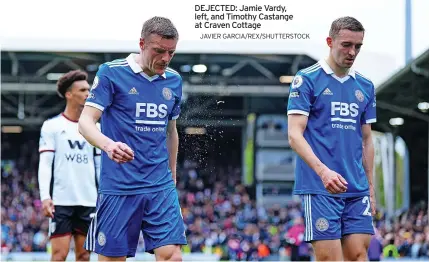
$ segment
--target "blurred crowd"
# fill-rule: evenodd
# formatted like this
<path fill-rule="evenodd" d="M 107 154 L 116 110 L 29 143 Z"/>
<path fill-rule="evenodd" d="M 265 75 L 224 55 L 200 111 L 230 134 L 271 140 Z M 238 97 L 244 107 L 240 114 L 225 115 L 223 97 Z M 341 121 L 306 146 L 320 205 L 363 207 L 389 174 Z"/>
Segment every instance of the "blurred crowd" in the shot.
<path fill-rule="evenodd" d="M 426 203 L 422 202 L 414 205 L 412 208 L 400 214 L 392 220 L 386 221 L 380 213 L 375 219 L 376 232 L 371 241 L 369 249 L 369 257 L 375 259 L 381 257 L 394 259 L 404 257 L 414 259 L 429 259 L 429 231 L 427 207 Z"/>
<path fill-rule="evenodd" d="M 252 193 L 240 183 L 241 173 L 240 168 L 226 165 L 222 168 L 207 165 L 203 168 L 199 167 L 198 162 L 185 161 L 178 172 L 178 189 L 182 212 L 187 228 L 188 245 L 182 248 L 184 253 L 196 252 L 216 255 L 225 260 L 310 260 L 313 255 L 311 245 L 303 242 L 304 224 L 299 202 L 289 202 L 282 206 L 258 206 L 253 199 Z M 38 146 L 29 142 L 21 148 L 19 157 L 12 160 L 2 160 L 1 213 L 2 252 L 49 252 L 48 219 L 42 215 L 38 189 L 37 176 L 38 155 L 33 150 Z M 376 233 L 370 244 L 369 255 L 371 260 L 377 260 L 382 257 L 397 258 L 401 257 L 429 259 L 429 230 L 426 204 L 419 204 L 399 216 L 392 223 L 388 223 L 380 212 L 375 218 Z M 145 251 L 142 237 L 137 251 Z"/>
<path fill-rule="evenodd" d="M 188 245 L 184 248 L 184 252 L 198 252 L 216 254 L 224 260 L 259 260 L 272 258 L 277 261 L 281 255 L 282 260 L 290 260 L 293 256 L 294 260 L 309 260 L 312 255 L 310 245 L 302 241 L 302 235 L 305 231 L 299 202 L 290 202 L 283 206 L 273 206 L 269 207 L 257 206 L 247 189 L 240 183 L 241 177 L 241 168 L 228 167 L 211 170 L 198 169 L 197 163 L 187 162 L 182 170 L 181 179 L 178 185 L 180 200 L 187 229 Z M 292 242 L 297 247 L 292 249 Z"/>

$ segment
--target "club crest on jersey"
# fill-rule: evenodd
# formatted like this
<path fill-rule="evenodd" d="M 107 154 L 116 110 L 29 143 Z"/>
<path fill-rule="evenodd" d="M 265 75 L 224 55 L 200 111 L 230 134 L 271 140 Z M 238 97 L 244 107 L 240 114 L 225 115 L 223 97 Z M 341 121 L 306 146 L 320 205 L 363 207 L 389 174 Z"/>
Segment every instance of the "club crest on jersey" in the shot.
<path fill-rule="evenodd" d="M 358 100 L 358 101 L 362 102 L 364 101 L 364 97 L 363 93 L 359 90 L 356 90 L 355 93 L 355 95 Z"/>
<path fill-rule="evenodd" d="M 299 75 L 295 77 L 292 82 L 292 89 L 293 89 L 297 88 L 301 86 L 303 82 L 303 78 Z"/>
<path fill-rule="evenodd" d="M 316 225 L 317 230 L 322 232 L 327 230 L 329 227 L 329 222 L 324 218 L 322 217 L 318 219 L 317 218 Z"/>
<path fill-rule="evenodd" d="M 164 87 L 162 91 L 163 97 L 167 100 L 171 100 L 172 96 L 172 93 L 170 89 L 166 87 L 165 88 Z"/>
<path fill-rule="evenodd" d="M 91 90 L 94 90 L 98 85 L 99 84 L 99 80 L 98 76 L 95 76 L 92 87 L 91 86 Z"/>
<path fill-rule="evenodd" d="M 103 232 L 99 232 L 97 240 L 98 240 L 98 244 L 101 246 L 104 246 L 106 242 L 106 238 L 104 233 Z"/>

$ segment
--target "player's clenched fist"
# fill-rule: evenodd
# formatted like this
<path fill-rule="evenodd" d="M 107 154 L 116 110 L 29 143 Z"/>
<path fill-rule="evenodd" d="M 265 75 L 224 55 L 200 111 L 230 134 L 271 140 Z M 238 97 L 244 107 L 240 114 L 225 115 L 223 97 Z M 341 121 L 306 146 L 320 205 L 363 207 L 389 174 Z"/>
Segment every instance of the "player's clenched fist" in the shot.
<path fill-rule="evenodd" d="M 347 184 L 348 184 L 344 178 L 339 174 L 332 170 L 328 169 L 321 172 L 320 176 L 321 178 L 325 188 L 331 193 L 333 194 L 342 193 L 346 191 L 347 189 Z"/>
<path fill-rule="evenodd" d="M 53 213 L 55 212 L 53 201 L 50 199 L 46 199 L 42 201 L 43 209 L 43 210 L 45 217 L 49 217 L 52 218 L 54 217 Z"/>
<path fill-rule="evenodd" d="M 117 163 L 121 163 L 120 164 L 128 162 L 134 159 L 134 152 L 127 144 L 120 142 L 114 142 L 106 146 L 105 151 L 108 154 L 109 158 Z"/>

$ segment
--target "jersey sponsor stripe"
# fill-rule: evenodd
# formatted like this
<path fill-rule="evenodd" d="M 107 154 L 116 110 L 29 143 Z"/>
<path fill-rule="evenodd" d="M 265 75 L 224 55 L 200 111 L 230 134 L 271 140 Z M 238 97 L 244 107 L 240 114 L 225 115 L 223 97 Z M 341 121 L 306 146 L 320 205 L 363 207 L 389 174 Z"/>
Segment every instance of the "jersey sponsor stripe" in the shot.
<path fill-rule="evenodd" d="M 343 122 L 352 123 L 356 123 L 356 120 L 354 119 L 336 118 L 331 118 L 331 121 L 336 122 Z"/>
<path fill-rule="evenodd" d="M 135 123 L 137 124 L 141 124 L 156 125 L 164 125 L 165 123 L 165 121 L 161 121 L 147 120 L 136 120 Z"/>

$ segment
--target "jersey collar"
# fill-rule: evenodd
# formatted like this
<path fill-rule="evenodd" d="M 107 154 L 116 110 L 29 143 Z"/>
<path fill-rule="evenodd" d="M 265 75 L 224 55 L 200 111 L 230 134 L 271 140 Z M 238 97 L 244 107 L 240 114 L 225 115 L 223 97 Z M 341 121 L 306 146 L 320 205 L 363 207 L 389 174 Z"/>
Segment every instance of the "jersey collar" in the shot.
<path fill-rule="evenodd" d="M 160 75 L 155 75 L 151 77 L 149 76 L 145 73 L 143 71 L 139 64 L 135 61 L 135 55 L 137 55 L 138 54 L 131 53 L 126 59 L 127 62 L 129 66 L 130 66 L 134 73 L 139 73 L 143 76 L 150 81 L 152 81 L 158 78 L 159 76 Z M 166 73 L 165 72 L 161 75 L 165 80 L 166 78 Z"/>
<path fill-rule="evenodd" d="M 322 68 L 327 74 L 334 75 L 334 72 L 328 64 L 325 59 L 322 59 L 318 61 L 318 62 Z M 348 74 L 350 76 L 351 76 L 356 79 L 355 72 L 356 71 L 352 68 L 350 68 Z"/>

